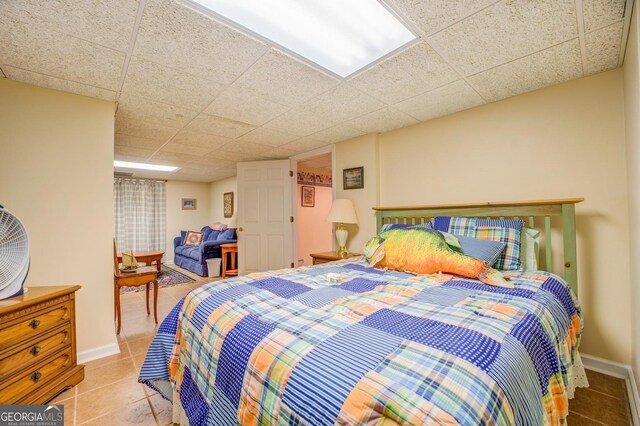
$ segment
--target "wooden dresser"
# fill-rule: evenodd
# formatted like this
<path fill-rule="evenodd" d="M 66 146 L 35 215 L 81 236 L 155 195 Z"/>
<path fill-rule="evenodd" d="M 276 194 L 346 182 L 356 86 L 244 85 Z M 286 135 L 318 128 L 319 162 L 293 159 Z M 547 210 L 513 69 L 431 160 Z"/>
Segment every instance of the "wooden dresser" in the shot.
<path fill-rule="evenodd" d="M 53 286 L 51 287 L 29 287 L 27 292 L 20 296 L 8 299 L 0 300 L 0 404 L 42 404 L 49 401 L 63 390 L 81 382 L 84 377 L 84 366 L 77 366 L 75 332 L 75 293 L 81 286 Z"/>

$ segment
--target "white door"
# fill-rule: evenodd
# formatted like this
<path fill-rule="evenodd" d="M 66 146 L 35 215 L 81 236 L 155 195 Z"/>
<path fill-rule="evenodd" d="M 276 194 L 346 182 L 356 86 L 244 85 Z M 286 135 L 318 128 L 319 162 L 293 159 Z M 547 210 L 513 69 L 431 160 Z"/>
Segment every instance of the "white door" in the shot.
<path fill-rule="evenodd" d="M 290 171 L 290 160 L 276 160 L 272 161 L 243 162 L 237 163 L 238 219 L 238 262 L 240 274 L 291 267 L 293 259 L 292 240 L 292 189 Z"/>

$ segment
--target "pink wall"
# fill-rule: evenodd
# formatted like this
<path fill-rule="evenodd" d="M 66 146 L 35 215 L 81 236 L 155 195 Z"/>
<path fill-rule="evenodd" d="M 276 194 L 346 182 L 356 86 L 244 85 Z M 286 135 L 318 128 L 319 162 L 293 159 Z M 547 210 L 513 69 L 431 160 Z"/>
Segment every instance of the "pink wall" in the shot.
<path fill-rule="evenodd" d="M 323 187 L 315 186 L 315 207 L 301 207 L 301 189 L 302 185 L 297 185 L 297 243 L 298 259 L 303 259 L 305 265 L 312 265 L 312 260 L 309 254 L 312 253 L 332 250 L 333 238 L 333 232 L 332 223 L 325 221 L 328 214 L 332 204 L 332 189 L 329 187 Z"/>

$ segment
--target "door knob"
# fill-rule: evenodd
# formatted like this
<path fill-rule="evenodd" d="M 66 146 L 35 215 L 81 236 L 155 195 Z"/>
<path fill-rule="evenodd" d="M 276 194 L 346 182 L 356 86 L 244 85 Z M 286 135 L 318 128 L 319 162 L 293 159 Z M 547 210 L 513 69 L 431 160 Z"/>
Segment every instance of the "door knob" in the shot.
<path fill-rule="evenodd" d="M 237 228 L 238 233 L 239 232 L 242 232 L 244 229 L 241 227 Z"/>

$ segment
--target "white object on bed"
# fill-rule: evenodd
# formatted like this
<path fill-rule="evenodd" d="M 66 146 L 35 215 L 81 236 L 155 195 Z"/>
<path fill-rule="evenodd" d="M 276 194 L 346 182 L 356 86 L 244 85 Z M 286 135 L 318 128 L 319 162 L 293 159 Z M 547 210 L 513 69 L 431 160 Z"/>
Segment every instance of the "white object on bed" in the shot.
<path fill-rule="evenodd" d="M 522 232 L 521 245 L 521 259 L 524 270 L 538 270 L 538 264 L 540 241 L 540 231 L 530 228 L 525 227 Z"/>

